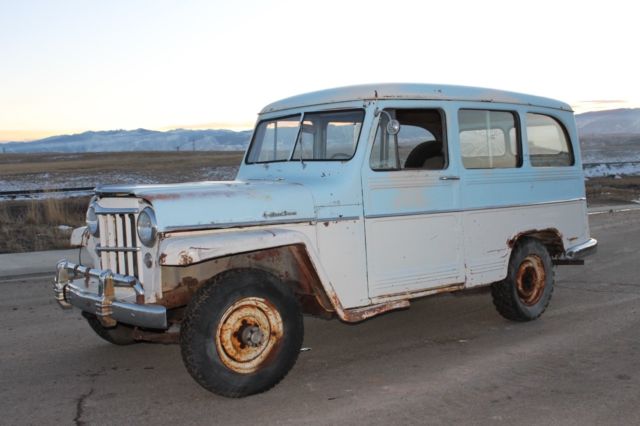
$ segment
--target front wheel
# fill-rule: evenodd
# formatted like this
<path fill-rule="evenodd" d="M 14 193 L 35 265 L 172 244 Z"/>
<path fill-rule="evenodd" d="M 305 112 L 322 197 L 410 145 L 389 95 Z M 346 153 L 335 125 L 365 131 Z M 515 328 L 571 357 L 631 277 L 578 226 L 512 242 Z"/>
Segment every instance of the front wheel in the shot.
<path fill-rule="evenodd" d="M 492 290 L 493 302 L 498 312 L 505 318 L 515 321 L 529 321 L 538 318 L 545 310 L 552 296 L 554 283 L 554 269 L 549 253 L 543 244 L 534 239 L 527 238 L 520 241 L 514 249 L 510 258 L 507 277 L 502 281 L 492 284 Z"/>
<path fill-rule="evenodd" d="M 214 393 L 229 397 L 242 397 L 266 391 L 281 381 L 296 362 L 303 339 L 303 325 L 301 312 L 292 290 L 272 274 L 257 269 L 236 269 L 219 274 L 200 288 L 193 297 L 187 308 L 181 328 L 180 344 L 184 363 L 191 376 L 204 388 Z"/>

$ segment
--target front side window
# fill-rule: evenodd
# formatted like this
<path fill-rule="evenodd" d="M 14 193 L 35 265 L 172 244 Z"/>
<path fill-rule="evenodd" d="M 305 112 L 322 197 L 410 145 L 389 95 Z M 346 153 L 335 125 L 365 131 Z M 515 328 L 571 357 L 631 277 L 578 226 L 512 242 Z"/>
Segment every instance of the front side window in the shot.
<path fill-rule="evenodd" d="M 301 115 L 297 115 L 271 120 L 263 121 L 259 123 L 256 129 L 253 142 L 247 158 L 247 163 L 256 163 L 280 161 L 284 161 L 288 160 L 291 154 L 298 132 Z"/>
<path fill-rule="evenodd" d="M 574 164 L 573 152 L 572 153 L 566 131 L 559 122 L 552 117 L 540 114 L 531 113 L 527 113 L 527 135 L 531 166 L 537 167 L 570 166 Z"/>
<path fill-rule="evenodd" d="M 317 161 L 346 160 L 352 158 L 356 149 L 364 117 L 364 110 L 349 110 L 347 111 L 333 111 L 313 112 L 276 119 L 263 121 L 258 124 L 247 158 L 247 163 L 257 163 L 294 160 L 301 161 Z"/>
<path fill-rule="evenodd" d="M 360 110 L 349 111 L 306 113 L 298 136 L 295 150 L 293 154 L 293 160 L 347 160 L 354 156 L 364 117 L 364 111 Z"/>
<path fill-rule="evenodd" d="M 447 167 L 447 151 L 444 130 L 444 121 L 442 112 L 437 109 L 388 109 L 381 114 L 370 158 L 370 167 L 374 170 L 397 170 L 412 169 L 441 170 Z M 385 130 L 390 116 L 400 122 L 400 132 L 396 135 L 391 135 Z"/>
<path fill-rule="evenodd" d="M 520 145 L 516 128 L 515 113 L 504 111 L 482 110 L 460 110 L 458 114 L 460 131 L 459 136 L 463 165 L 467 169 L 515 168 L 521 165 Z"/>

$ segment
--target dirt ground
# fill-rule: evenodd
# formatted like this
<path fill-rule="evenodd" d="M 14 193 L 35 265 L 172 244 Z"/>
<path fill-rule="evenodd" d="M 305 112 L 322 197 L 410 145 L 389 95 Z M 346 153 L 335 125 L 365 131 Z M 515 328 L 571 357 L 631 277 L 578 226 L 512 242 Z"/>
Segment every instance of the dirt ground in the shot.
<path fill-rule="evenodd" d="M 586 182 L 586 190 L 588 205 L 595 206 L 613 204 L 640 203 L 640 176 L 611 176 L 607 177 L 590 178 Z"/>
<path fill-rule="evenodd" d="M 151 152 L 62 154 L 58 153 L 34 154 L 0 154 L 0 191 L 6 191 L 95 186 L 99 184 L 125 183 L 170 183 L 209 180 L 230 180 L 234 178 L 243 153 L 239 152 L 221 152 L 206 151 L 202 152 Z"/>

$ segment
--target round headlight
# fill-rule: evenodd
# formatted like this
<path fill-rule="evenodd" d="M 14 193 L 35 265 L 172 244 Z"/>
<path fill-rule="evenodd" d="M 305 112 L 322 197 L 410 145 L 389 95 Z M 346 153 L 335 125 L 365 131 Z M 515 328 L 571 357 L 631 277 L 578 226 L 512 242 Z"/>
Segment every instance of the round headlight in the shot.
<path fill-rule="evenodd" d="M 145 208 L 139 215 L 137 225 L 137 233 L 141 241 L 145 246 L 152 247 L 155 242 L 157 233 L 157 229 L 155 216 L 151 208 Z"/>
<path fill-rule="evenodd" d="M 89 231 L 92 236 L 99 237 L 99 224 L 97 216 L 95 212 L 95 208 L 92 204 L 88 209 L 86 215 L 86 223 Z"/>

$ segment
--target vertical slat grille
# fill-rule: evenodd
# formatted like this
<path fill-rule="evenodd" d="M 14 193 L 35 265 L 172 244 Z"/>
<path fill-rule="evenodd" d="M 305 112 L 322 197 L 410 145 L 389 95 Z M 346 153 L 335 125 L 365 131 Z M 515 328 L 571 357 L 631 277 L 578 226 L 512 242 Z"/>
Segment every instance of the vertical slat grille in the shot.
<path fill-rule="evenodd" d="M 140 279 L 138 265 L 142 261 L 137 239 L 135 224 L 136 216 L 132 213 L 110 213 L 102 213 L 98 215 L 100 231 L 100 256 L 102 269 L 109 269 L 114 272 L 124 275 L 133 275 Z"/>
<path fill-rule="evenodd" d="M 133 214 L 123 215 L 124 227 L 125 231 L 124 235 L 126 244 L 127 247 L 136 245 L 133 239 L 134 232 L 135 234 L 133 223 L 135 219 Z M 137 274 L 137 270 L 134 271 L 134 252 L 127 252 L 126 254 L 127 274 L 138 276 Z"/>
<path fill-rule="evenodd" d="M 123 229 L 124 225 L 123 215 L 118 214 L 114 216 L 115 221 L 116 233 L 116 247 L 126 247 L 126 242 L 124 238 L 124 234 L 125 230 Z M 127 275 L 125 259 L 125 255 L 123 251 L 119 251 L 116 253 L 117 257 L 117 273 L 124 275 Z"/>

